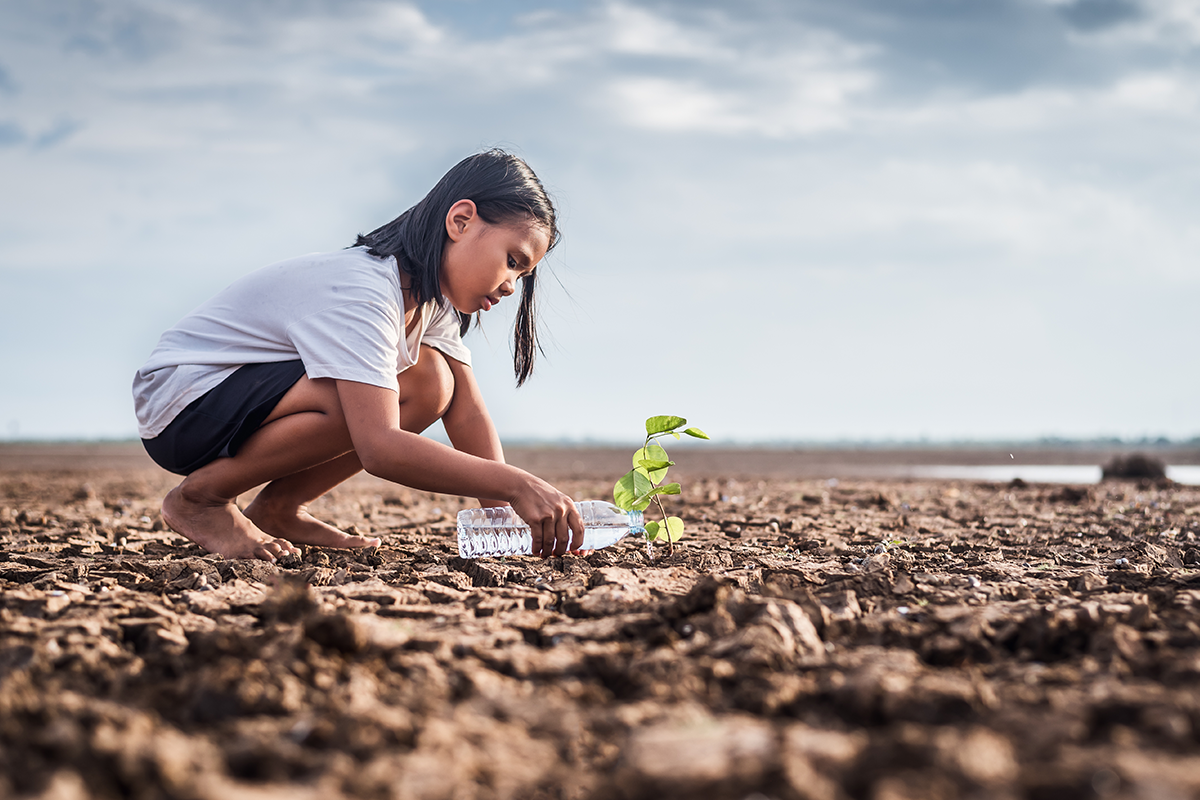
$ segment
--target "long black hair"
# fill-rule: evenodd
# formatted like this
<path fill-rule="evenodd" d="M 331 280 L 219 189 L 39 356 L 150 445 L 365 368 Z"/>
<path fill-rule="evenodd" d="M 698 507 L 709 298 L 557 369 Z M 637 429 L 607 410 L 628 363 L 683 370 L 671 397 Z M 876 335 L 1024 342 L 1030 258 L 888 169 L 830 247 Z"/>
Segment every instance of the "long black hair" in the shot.
<path fill-rule="evenodd" d="M 409 292 L 419 305 L 441 300 L 439 274 L 445 242 L 448 238 L 445 225 L 446 215 L 453 204 L 464 199 L 473 201 L 480 217 L 490 225 L 529 220 L 544 227 L 549 237 L 549 252 L 560 239 L 554 206 L 537 176 L 522 159 L 498 148 L 469 156 L 450 169 L 423 199 L 394 220 L 367 234 L 358 236 L 354 246 L 368 246 L 368 252 L 377 257 L 395 256 L 400 269 L 410 277 Z M 513 330 L 514 369 L 519 387 L 531 374 L 539 347 L 536 334 L 535 294 L 537 269 L 522 279 L 521 295 Z M 459 312 L 460 332 L 465 334 L 470 324 L 470 315 Z"/>

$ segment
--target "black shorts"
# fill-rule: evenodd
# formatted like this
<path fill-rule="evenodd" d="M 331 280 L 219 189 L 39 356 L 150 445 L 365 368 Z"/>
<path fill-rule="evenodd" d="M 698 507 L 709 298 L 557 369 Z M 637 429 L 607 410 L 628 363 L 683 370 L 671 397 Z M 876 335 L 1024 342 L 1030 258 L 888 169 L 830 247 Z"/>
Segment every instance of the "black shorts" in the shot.
<path fill-rule="evenodd" d="M 243 365 L 220 384 L 191 403 L 155 438 L 142 440 L 146 451 L 159 466 L 176 474 L 187 475 L 219 457 L 233 457 L 245 442 L 259 427 L 286 393 L 305 373 L 303 362 L 296 361 Z"/>

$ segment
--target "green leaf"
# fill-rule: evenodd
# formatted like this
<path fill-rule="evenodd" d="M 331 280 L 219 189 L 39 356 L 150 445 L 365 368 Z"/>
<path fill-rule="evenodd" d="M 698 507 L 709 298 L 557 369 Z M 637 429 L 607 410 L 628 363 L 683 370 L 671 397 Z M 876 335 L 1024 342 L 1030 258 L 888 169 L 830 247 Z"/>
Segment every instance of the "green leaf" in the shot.
<path fill-rule="evenodd" d="M 656 444 L 650 444 L 634 452 L 632 459 L 635 466 L 639 460 L 669 461 L 669 457 L 665 449 Z"/>
<path fill-rule="evenodd" d="M 647 419 L 645 424 L 647 435 L 651 436 L 655 434 L 670 432 L 686 424 L 686 419 L 676 416 L 654 416 Z"/>
<path fill-rule="evenodd" d="M 640 462 L 640 469 L 645 470 L 648 478 L 654 483 L 659 483 L 664 479 L 670 466 L 673 466 L 674 462 L 666 461 L 650 461 L 644 460 Z"/>
<path fill-rule="evenodd" d="M 650 521 L 645 524 L 645 536 L 647 541 L 655 541 L 658 536 L 661 525 L 655 521 Z"/>
<path fill-rule="evenodd" d="M 668 467 L 673 465 L 664 449 L 658 445 L 652 444 L 637 450 L 633 455 L 632 460 L 634 466 L 643 470 L 652 483 L 656 484 L 662 481 L 666 474 Z"/>
<path fill-rule="evenodd" d="M 638 467 L 638 462 L 647 461 L 671 461 L 671 457 L 667 455 L 667 451 L 658 445 L 647 445 L 634 451 L 634 467 Z"/>
<path fill-rule="evenodd" d="M 650 499 L 658 495 L 677 495 L 681 493 L 681 488 L 679 483 L 672 483 L 662 486 L 652 487 L 639 497 L 635 498 L 634 503 L 640 503 L 645 502 L 646 505 L 636 506 L 633 507 L 643 509 L 648 506 Z"/>
<path fill-rule="evenodd" d="M 683 431 L 683 433 L 693 437 L 708 440 L 711 438 L 704 432 L 695 427 L 689 427 Z"/>
<path fill-rule="evenodd" d="M 643 510 L 648 507 L 650 494 L 655 488 L 645 473 L 637 470 L 632 470 L 617 481 L 614 486 L 613 497 L 614 504 L 627 511 L 634 510 Z"/>
<path fill-rule="evenodd" d="M 677 541 L 683 536 L 684 524 L 681 518 L 676 516 L 670 516 L 665 519 L 666 530 L 668 541 L 673 542 Z"/>

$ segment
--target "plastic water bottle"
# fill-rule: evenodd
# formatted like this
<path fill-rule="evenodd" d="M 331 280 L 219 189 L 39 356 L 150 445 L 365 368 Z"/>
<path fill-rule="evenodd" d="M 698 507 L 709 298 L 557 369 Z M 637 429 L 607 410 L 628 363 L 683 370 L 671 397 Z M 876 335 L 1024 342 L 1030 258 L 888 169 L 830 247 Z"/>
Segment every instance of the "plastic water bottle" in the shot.
<path fill-rule="evenodd" d="M 532 536 L 530 528 L 510 506 L 464 509 L 457 514 L 458 549 L 460 556 L 467 559 L 492 556 L 532 554 Z M 586 528 L 581 550 L 594 550 L 609 546 L 630 534 L 644 534 L 642 511 L 627 512 L 608 502 L 590 500 L 575 503 Z"/>

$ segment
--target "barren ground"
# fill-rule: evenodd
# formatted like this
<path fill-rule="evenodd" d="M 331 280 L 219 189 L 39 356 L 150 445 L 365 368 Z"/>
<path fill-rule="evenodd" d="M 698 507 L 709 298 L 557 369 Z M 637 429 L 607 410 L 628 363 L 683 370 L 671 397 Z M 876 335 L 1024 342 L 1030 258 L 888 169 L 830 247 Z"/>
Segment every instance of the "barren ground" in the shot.
<path fill-rule="evenodd" d="M 210 557 L 162 526 L 157 503 L 174 481 L 131 449 L 0 451 L 0 797 L 129 798 L 825 798 L 1200 798 L 1200 488 L 1123 483 L 1077 486 L 818 478 L 830 463 L 771 461 L 771 454 L 698 454 L 674 507 L 687 521 L 688 537 L 672 557 L 629 540 L 585 558 L 462 561 L 454 555 L 453 518 L 465 499 L 417 492 L 363 477 L 346 484 L 313 507 L 325 519 L 384 537 L 378 552 L 308 551 L 298 563 L 282 566 Z M 606 498 L 626 455 L 577 451 L 528 451 L 513 456 L 580 498 Z"/>

